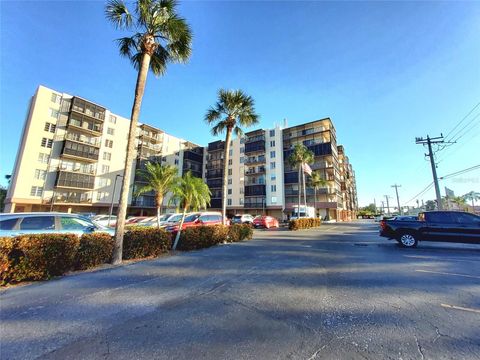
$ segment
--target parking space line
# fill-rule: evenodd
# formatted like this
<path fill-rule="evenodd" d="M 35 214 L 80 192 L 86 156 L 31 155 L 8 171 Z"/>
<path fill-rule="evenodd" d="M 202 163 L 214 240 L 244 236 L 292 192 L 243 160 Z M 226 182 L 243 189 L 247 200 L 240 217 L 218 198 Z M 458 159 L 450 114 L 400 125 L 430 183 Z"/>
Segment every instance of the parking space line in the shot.
<path fill-rule="evenodd" d="M 427 270 L 416 269 L 415 271 L 418 272 L 430 273 L 444 275 L 460 276 L 463 277 L 480 279 L 480 276 L 468 275 L 464 274 L 450 273 L 446 272 L 442 272 Z"/>
<path fill-rule="evenodd" d="M 429 260 L 436 260 L 438 261 L 443 260 L 456 261 L 473 262 L 477 262 L 480 260 L 478 259 L 463 259 L 444 257 L 433 257 L 429 256 L 413 255 L 402 255 L 405 257 L 409 258 L 413 258 Z"/>
<path fill-rule="evenodd" d="M 471 312 L 478 313 L 480 314 L 480 310 L 476 309 L 468 308 L 452 305 L 444 304 L 440 304 L 441 306 L 445 308 L 449 308 L 458 310 L 467 311 Z"/>

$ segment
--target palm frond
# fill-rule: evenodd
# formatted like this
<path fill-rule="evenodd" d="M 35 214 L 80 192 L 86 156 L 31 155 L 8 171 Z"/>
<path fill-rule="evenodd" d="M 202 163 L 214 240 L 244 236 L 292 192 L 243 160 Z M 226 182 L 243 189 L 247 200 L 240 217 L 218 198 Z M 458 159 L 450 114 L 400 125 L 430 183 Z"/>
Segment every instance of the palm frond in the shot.
<path fill-rule="evenodd" d="M 121 29 L 127 29 L 131 28 L 133 22 L 133 18 L 127 7 L 123 1 L 119 0 L 110 0 L 107 4 L 105 10 L 105 15 L 108 20 L 113 23 L 116 28 Z"/>
<path fill-rule="evenodd" d="M 138 43 L 135 38 L 135 36 L 131 37 L 125 37 L 117 39 L 116 41 L 119 47 L 119 50 L 121 55 L 130 59 L 139 51 L 138 44 Z"/>
<path fill-rule="evenodd" d="M 218 122 L 215 126 L 212 127 L 211 132 L 213 136 L 217 136 L 223 133 L 227 128 L 226 122 L 224 121 L 220 121 L 222 122 Z"/>
<path fill-rule="evenodd" d="M 154 53 L 151 57 L 150 64 L 150 68 L 155 75 L 158 76 L 163 75 L 166 73 L 167 65 L 170 59 L 170 55 L 168 51 L 162 46 L 159 44 Z"/>

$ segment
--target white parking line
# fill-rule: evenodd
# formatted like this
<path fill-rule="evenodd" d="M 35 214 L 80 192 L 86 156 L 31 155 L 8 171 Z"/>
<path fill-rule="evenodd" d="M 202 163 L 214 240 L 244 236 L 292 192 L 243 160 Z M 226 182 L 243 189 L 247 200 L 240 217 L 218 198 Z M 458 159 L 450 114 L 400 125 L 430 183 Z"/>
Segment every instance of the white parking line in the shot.
<path fill-rule="evenodd" d="M 468 308 L 457 306 L 445 304 L 440 304 L 442 307 L 447 308 L 455 309 L 460 310 L 467 311 L 471 312 L 478 313 L 480 314 L 480 310 L 476 309 Z"/>
<path fill-rule="evenodd" d="M 429 256 L 411 255 L 402 255 L 405 257 L 409 258 L 413 258 L 429 260 L 438 260 L 436 261 L 445 260 L 454 261 L 473 262 L 478 262 L 480 259 L 463 259 L 444 257 L 433 257 Z"/>
<path fill-rule="evenodd" d="M 441 272 L 426 270 L 417 269 L 414 271 L 419 272 L 430 273 L 444 275 L 460 276 L 463 277 L 480 279 L 480 276 L 469 275 L 463 274 L 451 273 L 445 272 Z"/>

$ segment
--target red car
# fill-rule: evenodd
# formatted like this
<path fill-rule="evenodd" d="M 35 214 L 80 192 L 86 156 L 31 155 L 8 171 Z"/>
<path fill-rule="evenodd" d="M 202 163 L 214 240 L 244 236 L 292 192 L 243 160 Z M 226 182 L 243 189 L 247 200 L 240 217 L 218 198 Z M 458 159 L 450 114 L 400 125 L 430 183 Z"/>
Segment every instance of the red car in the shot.
<path fill-rule="evenodd" d="M 220 212 L 202 212 L 200 213 L 192 213 L 186 216 L 183 224 L 182 229 L 183 230 L 189 227 L 198 226 L 203 226 L 222 225 L 222 216 Z M 171 232 L 177 232 L 179 228 L 180 222 L 166 227 L 165 230 Z"/>
<path fill-rule="evenodd" d="M 269 216 L 258 216 L 253 220 L 253 224 L 255 228 L 262 227 L 268 229 L 272 227 L 276 227 L 277 228 L 279 227 L 279 223 L 277 219 L 273 217 Z"/>

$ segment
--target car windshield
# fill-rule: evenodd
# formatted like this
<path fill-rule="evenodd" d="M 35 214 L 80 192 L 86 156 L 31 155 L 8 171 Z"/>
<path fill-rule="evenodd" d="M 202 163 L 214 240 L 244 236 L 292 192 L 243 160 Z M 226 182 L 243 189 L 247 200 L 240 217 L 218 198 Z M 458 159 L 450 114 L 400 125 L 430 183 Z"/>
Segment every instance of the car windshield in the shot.
<path fill-rule="evenodd" d="M 177 222 L 181 220 L 182 215 L 180 214 L 181 215 L 176 215 L 172 217 L 167 221 L 169 222 Z"/>
<path fill-rule="evenodd" d="M 242 215 L 236 215 L 232 218 L 238 220 L 242 218 Z"/>
<path fill-rule="evenodd" d="M 190 222 L 194 221 L 199 218 L 200 215 L 198 214 L 193 214 L 189 216 L 188 215 L 185 219 L 185 222 Z"/>
<path fill-rule="evenodd" d="M 170 214 L 167 214 L 160 216 L 160 221 L 167 221 L 171 215 Z"/>

